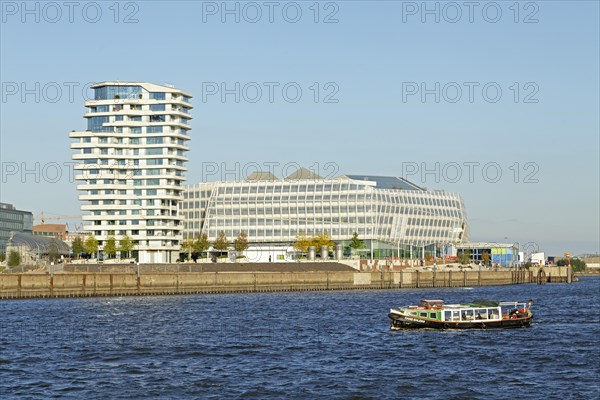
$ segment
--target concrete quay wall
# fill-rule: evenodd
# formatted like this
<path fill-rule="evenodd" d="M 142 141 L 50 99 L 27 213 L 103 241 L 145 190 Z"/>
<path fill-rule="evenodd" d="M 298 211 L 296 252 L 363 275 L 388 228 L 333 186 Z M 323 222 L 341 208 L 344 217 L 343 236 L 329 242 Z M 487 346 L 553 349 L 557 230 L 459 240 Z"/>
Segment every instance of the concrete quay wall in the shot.
<path fill-rule="evenodd" d="M 321 271 L 311 272 L 217 272 L 185 273 L 158 273 L 142 274 L 138 277 L 135 273 L 64 273 L 52 275 L 46 274 L 0 274 L 0 299 L 102 296 L 151 295 L 213 293 L 337 290 L 421 288 L 503 285 L 539 282 L 535 272 L 525 271 L 451 271 L 439 272 L 425 271 L 379 272 Z M 552 282 L 570 282 L 570 270 L 564 268 L 551 274 Z"/>

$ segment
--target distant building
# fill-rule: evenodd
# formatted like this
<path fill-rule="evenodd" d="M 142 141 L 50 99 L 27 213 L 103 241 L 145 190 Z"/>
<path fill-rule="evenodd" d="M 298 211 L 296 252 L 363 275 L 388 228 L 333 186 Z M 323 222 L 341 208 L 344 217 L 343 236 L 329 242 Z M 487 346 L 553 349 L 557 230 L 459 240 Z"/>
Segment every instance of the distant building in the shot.
<path fill-rule="evenodd" d="M 34 225 L 32 230 L 34 235 L 39 236 L 45 236 L 52 237 L 65 241 L 67 235 L 66 224 L 42 224 L 38 225 Z"/>
<path fill-rule="evenodd" d="M 489 261 L 492 265 L 497 264 L 502 266 L 509 267 L 516 265 L 519 261 L 518 247 L 514 244 L 513 244 L 478 242 L 469 242 L 456 245 L 457 256 L 466 251 L 470 255 L 472 263 L 478 263 L 483 261 L 483 254 L 487 252 L 489 256 Z"/>
<path fill-rule="evenodd" d="M 17 210 L 12 204 L 0 203 L 0 253 L 6 253 L 6 246 L 12 232 L 25 232 L 31 234 L 33 225 L 33 214 L 28 211 Z"/>
<path fill-rule="evenodd" d="M 184 238 L 194 238 L 205 233 L 212 242 L 220 231 L 224 231 L 230 242 L 242 231 L 247 232 L 250 248 L 244 253 L 252 261 L 291 260 L 295 253 L 293 246 L 298 234 L 314 235 L 327 232 L 335 243 L 347 246 L 355 231 L 366 246 L 363 254 L 375 257 L 425 258 L 425 254 L 441 256 L 446 244 L 468 241 L 469 229 L 463 201 L 458 194 L 424 189 L 402 178 L 377 176 L 346 175 L 331 179 L 325 179 L 305 169 L 301 169 L 282 180 L 268 173 L 251 174 L 246 181 L 203 183 L 187 187 L 182 205 L 184 217 Z"/>
<path fill-rule="evenodd" d="M 543 252 L 538 252 L 536 253 L 532 253 L 530 258 L 530 262 L 535 266 L 542 265 L 546 265 L 545 253 Z"/>
<path fill-rule="evenodd" d="M 88 234 L 81 232 L 67 232 L 64 241 L 70 248 L 75 238 L 79 237 L 82 241 L 85 241 L 88 235 Z"/>
<path fill-rule="evenodd" d="M 69 246 L 61 240 L 53 237 L 41 236 L 37 236 L 30 233 L 22 232 L 12 232 L 6 246 L 8 251 L 15 251 L 19 253 L 21 257 L 21 265 L 32 265 L 47 261 L 52 258 L 58 259 L 68 256 L 70 252 Z"/>

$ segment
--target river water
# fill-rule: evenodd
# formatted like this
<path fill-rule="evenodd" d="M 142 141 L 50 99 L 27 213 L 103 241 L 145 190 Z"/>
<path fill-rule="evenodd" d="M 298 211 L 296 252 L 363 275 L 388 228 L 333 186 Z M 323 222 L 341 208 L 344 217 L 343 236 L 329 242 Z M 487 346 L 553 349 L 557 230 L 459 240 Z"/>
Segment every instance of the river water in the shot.
<path fill-rule="evenodd" d="M 0 302 L 0 397 L 99 399 L 112 398 L 315 398 L 323 396 L 344 399 L 383 398 L 467 399 L 500 398 L 594 399 L 600 396 L 600 278 L 581 278 L 580 282 L 572 284 L 524 285 L 466 288 L 247 294 L 31 300 Z M 432 331 L 390 331 L 387 313 L 391 307 L 417 303 L 421 298 L 441 298 L 448 302 L 470 301 L 478 298 L 526 301 L 533 298 L 534 322 L 533 327 L 510 330 Z"/>

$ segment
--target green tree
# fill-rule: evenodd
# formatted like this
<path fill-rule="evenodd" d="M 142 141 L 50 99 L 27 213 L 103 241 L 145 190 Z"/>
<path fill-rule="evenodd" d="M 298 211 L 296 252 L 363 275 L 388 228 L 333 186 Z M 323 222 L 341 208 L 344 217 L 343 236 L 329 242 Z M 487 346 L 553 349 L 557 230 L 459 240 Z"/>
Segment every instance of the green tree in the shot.
<path fill-rule="evenodd" d="M 194 243 L 194 249 L 193 249 L 195 253 L 201 253 L 205 252 L 209 249 L 210 245 L 207 234 L 203 232 L 200 236 Z"/>
<path fill-rule="evenodd" d="M 57 243 L 51 243 L 48 247 L 48 256 L 51 262 L 57 261 L 59 259 L 58 246 L 55 244 Z"/>
<path fill-rule="evenodd" d="M 80 258 L 81 252 L 82 254 L 85 250 L 83 239 L 79 236 L 75 237 L 72 243 L 72 247 L 73 255 L 78 259 Z"/>
<path fill-rule="evenodd" d="M 574 259 L 570 259 L 573 272 L 579 272 L 583 271 L 587 268 L 587 264 L 583 260 L 576 258 L 572 258 Z M 567 266 L 569 262 L 570 261 L 566 259 L 562 259 L 557 261 L 557 266 Z"/>
<path fill-rule="evenodd" d="M 21 264 L 21 257 L 20 253 L 14 250 L 12 250 L 9 252 L 7 264 L 9 267 L 13 267 L 18 266 Z"/>
<path fill-rule="evenodd" d="M 306 253 L 308 251 L 308 247 L 312 245 L 311 243 L 312 239 L 307 236 L 306 234 L 302 233 L 298 233 L 296 237 L 296 240 L 293 245 L 295 249 L 302 253 Z"/>
<path fill-rule="evenodd" d="M 122 257 L 124 253 L 128 259 L 130 255 L 130 254 L 133 249 L 135 245 L 134 242 L 130 236 L 126 234 L 123 234 L 120 239 L 118 249 L 121 253 Z"/>
<path fill-rule="evenodd" d="M 221 251 L 224 251 L 228 249 L 229 243 L 224 231 L 219 231 L 216 239 L 213 243 L 213 249 Z"/>
<path fill-rule="evenodd" d="M 464 250 L 457 256 L 459 263 L 463 265 L 469 264 L 471 261 L 471 251 L 469 250 Z"/>
<path fill-rule="evenodd" d="M 98 249 L 98 241 L 94 235 L 90 234 L 91 235 L 88 235 L 84 242 L 84 246 L 85 250 L 89 255 L 93 256 L 97 253 Z"/>
<path fill-rule="evenodd" d="M 365 247 L 365 243 L 361 240 L 358 237 L 358 233 L 356 232 L 354 232 L 352 238 L 350 242 L 349 247 L 355 250 L 364 249 Z"/>
<path fill-rule="evenodd" d="M 111 258 L 115 256 L 117 249 L 116 240 L 114 236 L 109 236 L 104 245 L 103 249 L 108 258 Z"/>
<path fill-rule="evenodd" d="M 188 260 L 192 257 L 192 253 L 194 249 L 194 245 L 195 241 L 193 238 L 189 238 L 185 240 L 181 243 L 181 248 L 185 254 L 185 259 Z"/>
<path fill-rule="evenodd" d="M 4 262 L 6 259 L 6 254 L 4 253 L 0 253 L 0 262 Z"/>
<path fill-rule="evenodd" d="M 248 241 L 248 236 L 246 232 L 242 230 L 234 241 L 234 248 L 237 254 L 238 255 L 242 255 L 243 252 L 248 249 L 249 246 Z"/>
<path fill-rule="evenodd" d="M 193 241 L 193 252 L 192 257 L 195 261 L 196 260 L 204 253 L 210 248 L 211 244 L 206 233 L 202 233 L 197 239 Z"/>
<path fill-rule="evenodd" d="M 487 251 L 483 251 L 482 256 L 482 260 L 484 264 L 485 265 L 487 266 L 488 265 L 490 260 L 490 256 L 488 252 Z"/>

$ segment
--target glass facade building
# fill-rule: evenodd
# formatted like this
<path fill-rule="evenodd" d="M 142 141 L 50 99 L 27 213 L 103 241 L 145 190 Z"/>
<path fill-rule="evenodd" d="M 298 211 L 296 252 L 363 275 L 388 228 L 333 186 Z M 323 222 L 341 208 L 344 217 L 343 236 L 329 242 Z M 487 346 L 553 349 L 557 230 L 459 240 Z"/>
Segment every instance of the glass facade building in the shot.
<path fill-rule="evenodd" d="M 218 182 L 197 184 L 186 188 L 182 205 L 184 220 L 184 238 L 194 238 L 205 232 L 210 240 L 214 240 L 220 230 L 232 241 L 242 231 L 246 232 L 252 246 L 280 246 L 290 248 L 299 234 L 314 235 L 327 232 L 337 244 L 347 243 L 355 232 L 371 247 L 375 247 L 377 257 L 395 256 L 399 257 L 420 256 L 426 248 L 431 252 L 439 253 L 446 244 L 468 241 L 469 231 L 464 203 L 458 194 L 439 191 L 427 191 L 401 178 L 348 175 L 332 179 L 313 177 L 306 179 L 289 179 L 250 180 L 239 182 Z M 299 177 L 303 175 L 297 173 L 290 176 Z"/>
<path fill-rule="evenodd" d="M 76 186 L 81 193 L 79 198 L 82 203 L 84 229 L 99 239 L 100 251 L 107 239 L 113 235 L 118 241 L 120 236 L 127 234 L 136 242 L 135 251 L 140 262 L 173 262 L 178 258 L 182 231 L 182 217 L 179 211 L 183 196 L 190 125 L 191 95 L 173 87 L 146 83 L 103 82 L 92 86 L 94 99 L 85 102 L 88 111 L 84 116 L 87 120 L 87 131 L 72 131 L 69 136 L 76 141 L 70 147 L 75 151 L 72 157 L 77 163 L 74 168 L 76 172 L 75 178 L 82 183 Z"/>
<path fill-rule="evenodd" d="M 498 265 L 507 267 L 511 267 L 515 265 L 519 262 L 519 256 L 518 245 L 514 244 L 492 243 L 475 242 L 473 243 L 463 243 L 457 246 L 456 245 L 457 254 L 467 253 L 472 263 L 483 263 L 485 259 L 484 253 L 487 253 L 488 266 L 497 264 Z"/>
<path fill-rule="evenodd" d="M 33 221 L 33 214 L 28 211 L 17 210 L 13 205 L 5 203 L 0 203 L 0 253 L 6 253 L 6 249 L 7 243 L 11 235 L 11 232 L 19 232 L 32 233 Z"/>

